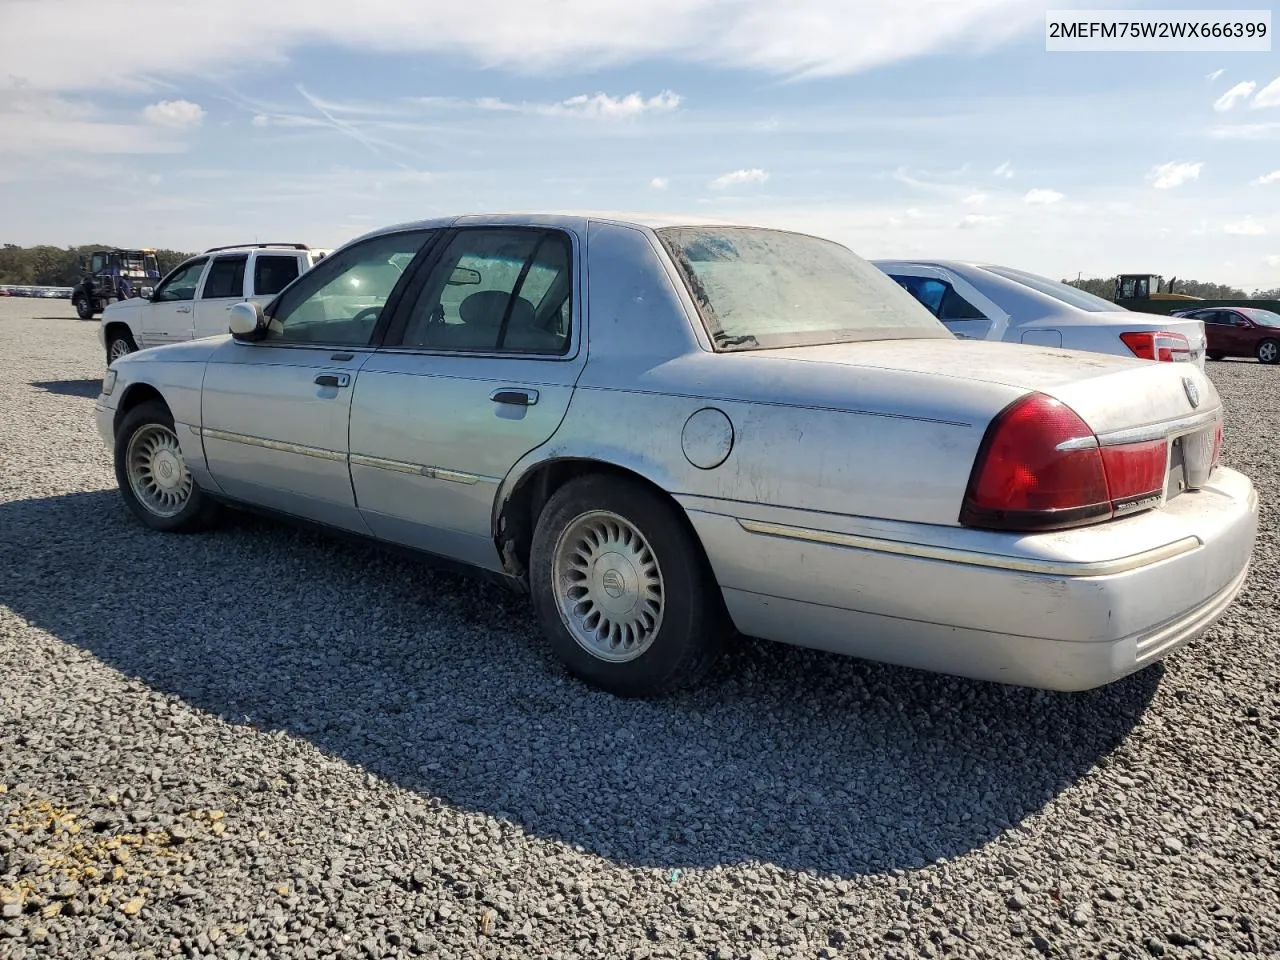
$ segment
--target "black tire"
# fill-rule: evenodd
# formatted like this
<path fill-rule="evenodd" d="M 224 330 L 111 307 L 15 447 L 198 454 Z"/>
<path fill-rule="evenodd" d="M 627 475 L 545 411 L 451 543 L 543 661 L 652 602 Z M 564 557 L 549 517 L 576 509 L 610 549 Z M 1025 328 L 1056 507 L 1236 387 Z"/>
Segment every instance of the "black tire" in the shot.
<path fill-rule="evenodd" d="M 730 624 L 720 592 L 700 544 L 674 506 L 638 482 L 608 475 L 592 475 L 569 481 L 552 496 L 538 517 L 530 553 L 530 588 L 537 616 L 555 654 L 577 678 L 620 697 L 658 697 L 704 678 L 722 650 Z M 555 589 L 555 553 L 561 534 L 586 513 L 608 510 L 629 523 L 646 539 L 661 570 L 663 605 L 661 623 L 648 648 L 634 659 L 620 663 L 604 659 L 583 647 L 568 628 L 557 601 Z"/>
<path fill-rule="evenodd" d="M 106 354 L 108 365 L 112 362 L 118 349 L 126 353 L 136 352 L 138 348 L 130 332 L 126 329 L 122 332 L 112 330 L 107 337 Z"/>
<path fill-rule="evenodd" d="M 116 434 L 114 449 L 115 472 L 121 493 L 131 512 L 146 526 L 157 531 L 179 533 L 195 532 L 206 528 L 216 520 L 219 512 L 219 505 L 203 494 L 198 485 L 192 479 L 190 493 L 184 506 L 176 514 L 165 516 L 150 509 L 139 497 L 130 481 L 127 463 L 131 439 L 145 428 L 155 425 L 163 427 L 176 436 L 173 418 L 167 406 L 159 400 L 150 400 L 139 405 L 126 414 Z"/>
<path fill-rule="evenodd" d="M 1212 361 L 1221 361 L 1225 354 L 1218 352 L 1208 352 L 1207 355 L 1208 359 Z"/>
<path fill-rule="evenodd" d="M 83 320 L 89 320 L 93 318 L 94 314 L 91 302 L 85 297 L 81 296 L 77 296 L 73 304 L 79 318 Z"/>
<path fill-rule="evenodd" d="M 1256 356 L 1261 363 L 1274 365 L 1280 362 L 1280 341 L 1273 339 L 1267 339 L 1260 342 L 1256 349 Z"/>

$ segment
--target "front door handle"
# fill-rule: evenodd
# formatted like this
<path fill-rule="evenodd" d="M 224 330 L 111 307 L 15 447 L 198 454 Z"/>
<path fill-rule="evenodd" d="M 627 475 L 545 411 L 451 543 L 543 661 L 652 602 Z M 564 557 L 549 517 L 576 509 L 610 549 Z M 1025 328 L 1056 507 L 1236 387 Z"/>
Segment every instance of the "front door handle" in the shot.
<path fill-rule="evenodd" d="M 179 307 L 175 309 L 177 313 L 190 313 L 192 308 L 188 307 Z"/>
<path fill-rule="evenodd" d="M 507 387 L 498 389 L 492 393 L 490 398 L 493 402 L 523 406 L 530 406 L 537 403 L 539 395 L 538 391 L 532 389 Z"/>
<path fill-rule="evenodd" d="M 317 375 L 314 382 L 318 385 L 339 388 L 350 386 L 350 375 L 343 373 L 334 374 L 330 373 Z"/>

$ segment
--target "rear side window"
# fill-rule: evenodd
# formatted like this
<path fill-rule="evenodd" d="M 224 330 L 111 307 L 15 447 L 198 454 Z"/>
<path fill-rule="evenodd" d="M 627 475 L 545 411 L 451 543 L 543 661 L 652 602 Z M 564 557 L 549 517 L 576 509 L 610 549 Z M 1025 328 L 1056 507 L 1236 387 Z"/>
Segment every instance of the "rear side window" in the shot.
<path fill-rule="evenodd" d="M 230 298 L 243 296 L 244 277 L 247 261 L 247 255 L 216 257 L 209 270 L 200 299 Z"/>
<path fill-rule="evenodd" d="M 255 262 L 254 277 L 254 294 L 260 296 L 273 296 L 282 290 L 299 275 L 298 258 L 294 256 L 260 255 Z"/>

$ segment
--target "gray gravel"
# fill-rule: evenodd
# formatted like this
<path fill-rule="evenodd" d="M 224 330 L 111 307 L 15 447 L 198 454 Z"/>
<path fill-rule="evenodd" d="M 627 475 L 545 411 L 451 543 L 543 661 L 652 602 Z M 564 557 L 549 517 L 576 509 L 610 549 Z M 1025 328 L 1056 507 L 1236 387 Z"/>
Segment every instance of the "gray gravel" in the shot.
<path fill-rule="evenodd" d="M 744 643 L 701 689 L 662 704 L 621 702 L 570 681 L 547 656 L 524 600 L 376 551 L 245 517 L 204 536 L 149 534 L 127 515 L 90 416 L 102 368 L 93 323 L 74 321 L 65 303 L 0 299 L 0 957 L 15 957 L 982 957 L 1280 956 L 1280 640 L 1275 633 L 1280 370 L 1238 361 L 1209 365 L 1230 407 L 1226 459 L 1251 474 L 1263 497 L 1263 531 L 1247 592 L 1213 633 L 1164 664 L 1099 692 L 1057 695 L 951 679 L 765 644 Z"/>

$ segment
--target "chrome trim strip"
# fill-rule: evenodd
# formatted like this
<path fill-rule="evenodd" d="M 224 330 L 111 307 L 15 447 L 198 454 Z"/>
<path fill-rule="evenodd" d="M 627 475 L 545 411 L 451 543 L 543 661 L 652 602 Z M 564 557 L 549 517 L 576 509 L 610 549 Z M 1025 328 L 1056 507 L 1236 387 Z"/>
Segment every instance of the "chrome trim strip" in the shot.
<path fill-rule="evenodd" d="M 1055 449 L 1063 452 L 1077 450 L 1094 449 L 1099 446 L 1098 440 L 1094 435 L 1089 435 L 1066 440 L 1058 444 Z"/>
<path fill-rule="evenodd" d="M 1221 408 L 1209 412 L 1192 415 L 1175 420 L 1131 428 L 1127 428 L 1098 435 L 1098 442 L 1104 446 L 1132 443 L 1176 437 L 1209 426 L 1221 416 Z"/>
<path fill-rule="evenodd" d="M 200 428 L 200 435 L 204 438 L 215 439 L 300 455 L 335 462 L 345 462 L 348 456 L 342 452 L 256 437 L 208 428 Z"/>
<path fill-rule="evenodd" d="M 1101 561 L 1083 562 L 1059 561 L 1012 557 L 962 549 L 941 547 L 750 520 L 739 519 L 737 523 L 747 532 L 921 559 L 934 560 L 1006 570 L 1048 575 L 1078 577 L 1103 576 L 1126 572 L 1178 556 L 1198 548 L 1202 544 L 1198 537 L 1190 536 L 1166 545 L 1124 557 Z"/>
<path fill-rule="evenodd" d="M 441 468 L 399 461 L 359 454 L 351 454 L 349 458 L 351 464 L 410 475 L 416 475 L 444 481 L 473 485 L 486 478 L 477 475 Z"/>

